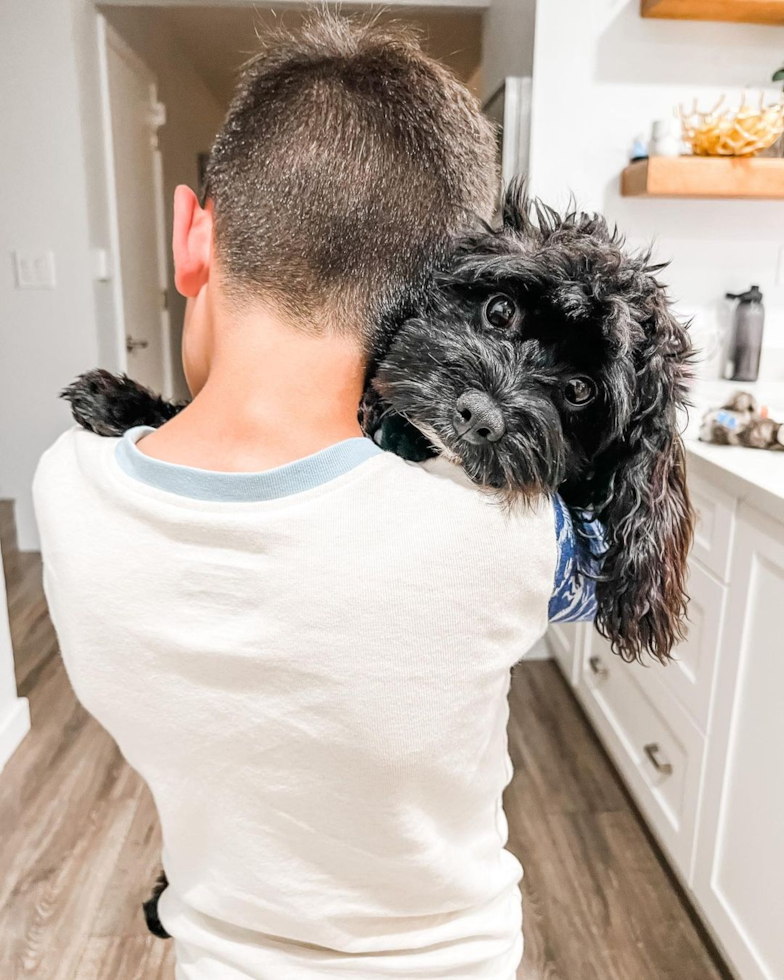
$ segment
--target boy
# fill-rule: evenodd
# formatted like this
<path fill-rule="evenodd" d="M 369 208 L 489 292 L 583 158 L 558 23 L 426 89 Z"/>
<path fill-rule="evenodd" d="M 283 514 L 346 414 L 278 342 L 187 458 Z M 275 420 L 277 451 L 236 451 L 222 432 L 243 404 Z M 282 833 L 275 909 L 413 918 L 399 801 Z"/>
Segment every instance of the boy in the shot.
<path fill-rule="evenodd" d="M 178 980 L 313 980 L 324 977 L 512 980 L 521 957 L 519 865 L 507 850 L 501 794 L 511 775 L 505 732 L 510 668 L 545 630 L 558 560 L 552 501 L 512 515 L 470 486 L 455 467 L 438 460 L 419 467 L 380 451 L 357 427 L 357 410 L 372 350 L 413 303 L 468 213 L 490 214 L 495 188 L 492 133 L 467 92 L 405 36 L 322 18 L 295 37 L 279 35 L 248 68 L 211 155 L 205 207 L 183 186 L 176 194 L 173 242 L 177 287 L 189 300 L 182 352 L 193 403 L 159 430 L 133 430 L 120 441 L 71 430 L 42 458 L 35 487 L 50 607 L 74 689 L 150 785 L 160 815 L 167 877 L 159 915 L 175 941 Z"/>

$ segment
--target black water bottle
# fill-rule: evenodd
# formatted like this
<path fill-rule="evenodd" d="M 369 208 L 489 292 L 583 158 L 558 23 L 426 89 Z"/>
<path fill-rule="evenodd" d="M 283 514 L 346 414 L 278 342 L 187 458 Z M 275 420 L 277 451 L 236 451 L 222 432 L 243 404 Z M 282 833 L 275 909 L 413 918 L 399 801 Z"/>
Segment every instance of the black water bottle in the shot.
<path fill-rule="evenodd" d="M 747 291 L 739 294 L 726 293 L 726 298 L 738 301 L 735 313 L 732 334 L 729 346 L 725 377 L 730 380 L 749 382 L 756 381 L 758 376 L 764 325 L 764 307 L 762 301 L 762 294 L 758 286 L 754 285 Z"/>

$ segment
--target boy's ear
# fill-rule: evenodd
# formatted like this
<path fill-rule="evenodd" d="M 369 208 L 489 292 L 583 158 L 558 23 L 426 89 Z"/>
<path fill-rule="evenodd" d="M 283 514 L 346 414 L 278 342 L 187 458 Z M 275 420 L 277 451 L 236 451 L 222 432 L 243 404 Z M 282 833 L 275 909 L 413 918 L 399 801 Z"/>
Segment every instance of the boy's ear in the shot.
<path fill-rule="evenodd" d="M 188 186 L 180 185 L 175 190 L 172 246 L 175 268 L 175 283 L 178 291 L 185 297 L 195 297 L 208 280 L 211 260 L 213 226 L 212 209 L 209 203 L 202 209 L 194 192 Z"/>

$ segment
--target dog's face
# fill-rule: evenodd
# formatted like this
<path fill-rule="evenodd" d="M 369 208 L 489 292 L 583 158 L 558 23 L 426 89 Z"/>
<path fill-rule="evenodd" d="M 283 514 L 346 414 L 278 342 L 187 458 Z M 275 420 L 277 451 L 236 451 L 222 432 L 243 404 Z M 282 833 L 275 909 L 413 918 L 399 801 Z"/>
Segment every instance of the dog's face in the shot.
<path fill-rule="evenodd" d="M 592 509 L 607 527 L 608 551 L 604 564 L 607 582 L 599 586 L 599 624 L 625 656 L 638 656 L 645 649 L 664 657 L 679 636 L 685 601 L 683 587 L 692 515 L 685 488 L 677 414 L 685 399 L 691 348 L 686 331 L 673 317 L 647 256 L 631 254 L 600 217 L 576 213 L 565 217 L 527 201 L 518 187 L 506 199 L 503 227 L 468 235 L 458 246 L 450 269 L 439 281 L 423 310 L 403 324 L 373 381 L 383 400 L 430 439 L 439 451 L 460 463 L 473 481 L 512 497 L 559 490 L 571 505 Z"/>
<path fill-rule="evenodd" d="M 547 247 L 529 249 L 514 240 L 499 275 L 494 256 L 477 250 L 458 261 L 452 274 L 439 285 L 426 311 L 405 323 L 376 377 L 376 387 L 393 408 L 423 432 L 441 452 L 460 463 L 474 482 L 512 495 L 554 491 L 567 481 L 577 482 L 588 472 L 598 451 L 618 435 L 619 421 L 635 378 L 629 345 L 606 336 L 604 311 L 581 293 L 587 284 L 570 275 L 568 289 L 564 288 L 563 257 L 556 266 Z M 573 272 L 589 278 L 586 268 L 575 268 Z"/>
<path fill-rule="evenodd" d="M 451 269 L 438 283 L 424 311 L 404 324 L 377 374 L 375 385 L 386 401 L 428 437 L 440 451 L 459 462 L 476 483 L 512 494 L 545 492 L 568 486 L 585 486 L 599 457 L 623 439 L 635 410 L 652 393 L 640 389 L 639 362 L 652 340 L 649 323 L 662 292 L 641 258 L 626 253 L 601 220 L 585 214 L 562 218 L 541 209 L 539 225 L 531 224 L 526 203 L 510 201 L 503 228 L 470 236 L 459 247 Z"/>

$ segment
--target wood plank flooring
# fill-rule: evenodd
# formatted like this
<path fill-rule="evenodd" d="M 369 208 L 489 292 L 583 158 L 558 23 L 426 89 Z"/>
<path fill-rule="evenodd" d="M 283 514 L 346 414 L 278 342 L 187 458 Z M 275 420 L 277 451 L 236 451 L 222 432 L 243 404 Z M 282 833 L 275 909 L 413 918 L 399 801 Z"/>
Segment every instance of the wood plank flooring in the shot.
<path fill-rule="evenodd" d="M 9 611 L 16 658 L 19 693 L 31 699 L 32 729 L 0 777 L 0 979 L 13 980 L 172 980 L 173 968 L 172 946 L 147 934 L 139 908 L 157 871 L 159 858 L 158 826 L 151 798 L 136 774 L 124 762 L 109 736 L 76 703 L 63 669 L 41 589 L 39 556 L 11 553 L 6 560 Z"/>
<path fill-rule="evenodd" d="M 157 870 L 160 837 L 150 796 L 99 726 L 76 704 L 63 670 L 41 588 L 38 555 L 7 553 L 7 585 L 20 693 L 30 698 L 33 728 L 0 778 L 0 980 L 173 980 L 171 945 L 146 934 L 139 907 Z M 726 975 L 687 912 L 680 893 L 660 861 L 622 787 L 553 663 L 534 661 L 515 670 L 511 698 L 510 745 L 516 773 L 506 797 L 511 847 L 525 866 L 524 893 L 526 951 L 519 980 L 715 980 Z"/>

